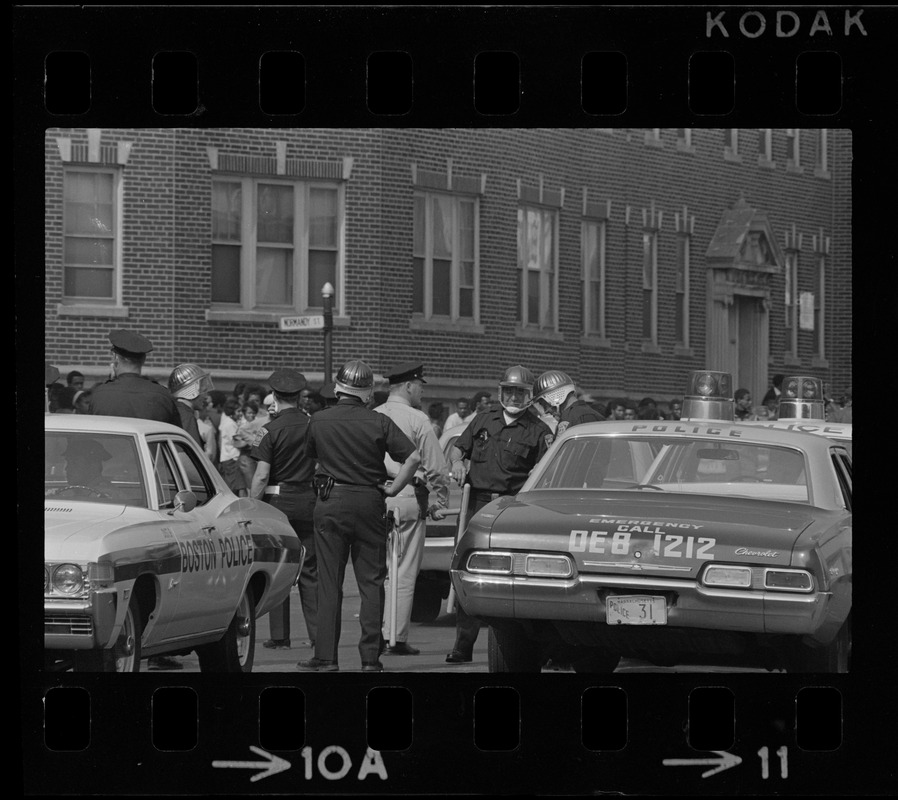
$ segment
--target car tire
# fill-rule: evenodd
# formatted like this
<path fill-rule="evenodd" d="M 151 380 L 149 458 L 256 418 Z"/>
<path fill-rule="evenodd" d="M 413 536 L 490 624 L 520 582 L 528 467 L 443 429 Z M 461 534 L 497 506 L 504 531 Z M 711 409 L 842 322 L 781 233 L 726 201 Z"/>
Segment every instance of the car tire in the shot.
<path fill-rule="evenodd" d="M 196 648 L 201 672 L 216 672 L 249 673 L 253 668 L 256 629 L 255 606 L 252 589 L 248 586 L 224 636 L 217 642 Z"/>
<path fill-rule="evenodd" d="M 541 671 L 542 662 L 540 645 L 528 638 L 520 626 L 512 624 L 499 628 L 489 627 L 488 648 L 488 668 L 490 673 L 537 673 Z"/>
<path fill-rule="evenodd" d="M 420 582 L 415 589 L 410 620 L 414 622 L 431 622 L 437 619 L 441 611 L 443 598 L 438 586 L 430 582 Z"/>
<path fill-rule="evenodd" d="M 836 636 L 828 645 L 820 647 L 811 647 L 799 641 L 793 654 L 791 668 L 786 667 L 788 672 L 819 673 L 847 673 L 850 667 L 851 645 L 851 627 L 849 618 L 843 625 Z"/>
<path fill-rule="evenodd" d="M 140 671 L 141 655 L 142 620 L 139 606 L 136 596 L 132 596 L 126 612 L 121 631 L 115 645 L 111 648 L 100 650 L 76 651 L 73 662 L 73 671 L 78 672 L 112 672 L 135 673 Z"/>

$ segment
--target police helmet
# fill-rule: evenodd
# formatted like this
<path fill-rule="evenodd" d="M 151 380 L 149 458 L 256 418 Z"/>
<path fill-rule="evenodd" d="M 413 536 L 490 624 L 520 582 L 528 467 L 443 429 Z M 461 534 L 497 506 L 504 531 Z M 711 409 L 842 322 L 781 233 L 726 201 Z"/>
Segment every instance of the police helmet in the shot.
<path fill-rule="evenodd" d="M 777 416 L 779 420 L 804 420 L 825 421 L 825 401 L 822 380 L 816 377 L 804 376 L 787 376 L 782 380 Z"/>
<path fill-rule="evenodd" d="M 168 385 L 170 392 L 176 397 L 191 400 L 214 389 L 211 377 L 207 372 L 197 365 L 192 363 L 185 363 L 177 366 L 170 375 Z"/>
<path fill-rule="evenodd" d="M 732 375 L 727 372 L 704 370 L 698 370 L 691 373 L 684 397 L 680 419 L 686 421 L 734 421 L 734 408 Z"/>
<path fill-rule="evenodd" d="M 499 383 L 499 403 L 509 414 L 517 415 L 523 412 L 532 403 L 533 386 L 535 379 L 531 371 L 520 365 L 515 365 L 507 369 Z"/>
<path fill-rule="evenodd" d="M 575 387 L 571 378 L 565 373 L 559 370 L 549 370 L 541 374 L 536 380 L 533 386 L 534 399 L 554 408 L 560 407 L 571 393 L 575 391 Z"/>
<path fill-rule="evenodd" d="M 341 367 L 336 376 L 335 383 L 335 392 L 354 396 L 366 402 L 370 399 L 374 386 L 374 373 L 370 366 L 362 360 L 355 359 L 347 362 Z"/>

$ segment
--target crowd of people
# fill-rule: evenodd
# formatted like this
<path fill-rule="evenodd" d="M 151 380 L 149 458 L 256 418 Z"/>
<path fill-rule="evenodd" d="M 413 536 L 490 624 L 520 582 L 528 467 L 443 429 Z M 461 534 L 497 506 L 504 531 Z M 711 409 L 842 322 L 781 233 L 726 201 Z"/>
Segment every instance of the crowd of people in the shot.
<path fill-rule="evenodd" d="M 381 671 L 383 655 L 412 656 L 421 652 L 408 641 L 415 584 L 423 557 L 426 521 L 447 516 L 450 478 L 470 487 L 466 522 L 484 505 L 501 496 L 516 494 L 555 437 L 574 425 L 596 421 L 680 419 L 682 403 L 677 397 L 661 405 L 649 396 L 637 401 L 621 397 L 602 403 L 579 391 L 568 374 L 552 369 L 537 376 L 521 364 L 508 367 L 499 379 L 496 399 L 488 389 L 458 400 L 448 417 L 443 402 L 433 402 L 423 411 L 424 364 L 413 362 L 399 365 L 387 374 L 388 391 L 376 390 L 373 370 L 358 358 L 344 363 L 332 384 L 316 389 L 293 367 L 276 368 L 264 385 L 239 383 L 229 392 L 215 388 L 209 372 L 193 362 L 175 366 L 165 387 L 141 374 L 152 343 L 140 334 L 119 330 L 110 332 L 110 378 L 85 390 L 81 372 L 69 371 L 62 385 L 57 368 L 46 365 L 47 409 L 50 413 L 108 414 L 158 420 L 177 425 L 194 438 L 235 494 L 267 501 L 284 512 L 307 552 L 297 584 L 311 656 L 296 663 L 300 671 L 337 671 L 343 582 L 347 562 L 352 561 L 360 595 L 360 637 L 358 647 L 363 671 Z M 783 375 L 775 375 L 761 405 L 754 406 L 750 392 L 742 387 L 733 394 L 737 420 L 775 419 Z M 457 605 L 455 644 L 445 660 L 450 664 L 471 662 L 480 624 Z M 262 643 L 265 648 L 291 649 L 290 597 L 269 615 L 271 638 Z M 827 405 L 827 420 L 851 422 L 851 391 Z M 440 433 L 464 426 L 446 459 L 439 444 Z M 151 658 L 151 669 L 181 668 L 176 658 Z"/>

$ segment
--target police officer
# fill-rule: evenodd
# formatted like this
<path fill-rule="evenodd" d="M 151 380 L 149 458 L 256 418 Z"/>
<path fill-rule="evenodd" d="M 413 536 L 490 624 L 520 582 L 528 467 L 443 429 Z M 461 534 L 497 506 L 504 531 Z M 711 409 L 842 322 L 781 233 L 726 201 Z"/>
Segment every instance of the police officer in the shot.
<path fill-rule="evenodd" d="M 555 435 L 560 436 L 568 427 L 585 422 L 604 421 L 604 417 L 600 414 L 588 403 L 577 398 L 574 383 L 567 374 L 559 370 L 548 370 L 539 376 L 534 385 L 534 406 L 558 419 Z"/>
<path fill-rule="evenodd" d="M 415 446 L 421 458 L 421 465 L 411 482 L 394 497 L 387 501 L 387 507 L 398 519 L 398 537 L 399 557 L 396 575 L 391 574 L 389 568 L 385 586 L 385 604 L 383 634 L 385 642 L 393 639 L 395 644 L 385 647 L 385 653 L 391 655 L 417 655 L 420 651 L 407 643 L 416 582 L 423 558 L 427 516 L 441 520 L 448 505 L 449 479 L 448 466 L 429 418 L 420 408 L 424 381 L 422 364 L 408 363 L 397 366 L 388 376 L 390 391 L 387 400 L 373 410 L 391 418 Z M 396 631 L 392 630 L 392 607 L 391 584 L 397 582 Z M 386 456 L 387 473 L 392 477 L 398 473 L 399 467 L 390 457 Z M 429 504 L 428 481 L 433 488 L 436 502 Z"/>
<path fill-rule="evenodd" d="M 124 330 L 113 330 L 108 335 L 111 345 L 111 378 L 92 390 L 90 404 L 90 413 L 94 414 L 130 417 L 162 421 L 181 427 L 181 417 L 173 397 L 165 387 L 141 374 L 147 354 L 153 350 L 151 342 L 140 334 Z"/>
<path fill-rule="evenodd" d="M 300 394 L 307 385 L 304 375 L 295 369 L 283 368 L 273 372 L 267 381 L 273 393 L 271 420 L 261 427 L 251 447 L 250 456 L 257 462 L 249 495 L 258 499 L 264 499 L 285 513 L 305 549 L 305 557 L 299 578 L 299 591 L 306 628 L 311 644 L 315 643 L 317 628 L 317 567 L 315 551 L 313 516 L 315 495 L 312 484 L 315 463 L 305 456 L 304 442 L 310 419 L 299 407 Z M 290 649 L 290 599 L 289 594 L 281 606 L 269 613 L 271 638 L 262 644 L 270 649 Z"/>
<path fill-rule="evenodd" d="M 169 390 L 176 401 L 176 405 L 179 412 L 182 427 L 197 441 L 200 446 L 204 448 L 204 442 L 199 430 L 196 411 L 202 411 L 208 397 L 208 393 L 215 388 L 209 374 L 196 364 L 190 363 L 184 363 L 176 367 L 170 374 L 168 384 Z"/>
<path fill-rule="evenodd" d="M 359 619 L 361 630 L 359 649 L 363 672 L 378 672 L 384 670 L 379 658 L 381 646 L 381 623 L 383 619 L 387 529 L 385 497 L 394 497 L 409 483 L 420 463 L 420 458 L 411 442 L 389 417 L 365 408 L 375 385 L 373 371 L 363 360 L 350 360 L 340 368 L 335 381 L 336 404 L 311 416 L 305 444 L 307 457 L 319 461 L 315 479 L 318 497 L 314 512 L 315 547 L 318 563 L 318 627 L 313 658 L 296 664 L 301 671 L 335 671 L 339 669 L 337 655 L 341 629 L 342 588 L 347 560 L 351 557 L 360 595 Z M 401 466 L 391 485 L 385 486 L 387 475 L 384 458 L 387 453 Z"/>
<path fill-rule="evenodd" d="M 520 365 L 508 367 L 499 383 L 499 409 L 478 413 L 457 439 L 451 451 L 451 471 L 460 486 L 467 481 L 471 487 L 466 525 L 470 518 L 485 505 L 500 496 L 516 494 L 552 440 L 552 432 L 548 426 L 527 410 L 532 400 L 534 377 L 531 371 Z M 459 602 L 457 609 L 456 643 L 446 658 L 447 663 L 463 663 L 472 661 L 474 645 L 480 628 L 480 621 L 468 616 Z M 470 470 L 466 469 L 463 459 L 470 459 Z"/>

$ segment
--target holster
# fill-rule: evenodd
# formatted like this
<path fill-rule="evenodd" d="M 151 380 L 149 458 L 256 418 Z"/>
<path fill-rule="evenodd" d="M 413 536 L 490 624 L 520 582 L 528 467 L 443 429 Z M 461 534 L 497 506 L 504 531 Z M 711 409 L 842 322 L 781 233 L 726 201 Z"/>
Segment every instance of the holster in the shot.
<path fill-rule="evenodd" d="M 418 519 L 427 519 L 428 509 L 429 491 L 426 482 L 417 477 L 413 479 L 413 488 L 419 511 Z"/>
<path fill-rule="evenodd" d="M 388 537 L 393 529 L 395 524 L 395 519 L 393 509 L 386 511 L 384 516 L 385 524 L 385 531 Z"/>
<path fill-rule="evenodd" d="M 315 493 L 319 499 L 323 500 L 327 499 L 334 484 L 334 478 L 331 476 L 322 474 L 320 475 L 315 475 L 313 479 L 313 486 Z"/>

